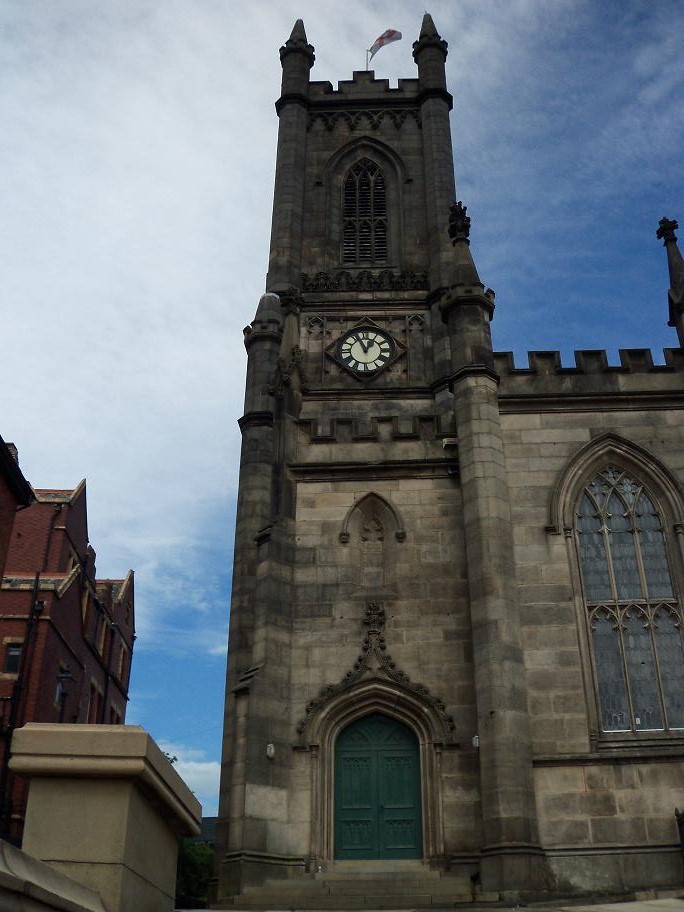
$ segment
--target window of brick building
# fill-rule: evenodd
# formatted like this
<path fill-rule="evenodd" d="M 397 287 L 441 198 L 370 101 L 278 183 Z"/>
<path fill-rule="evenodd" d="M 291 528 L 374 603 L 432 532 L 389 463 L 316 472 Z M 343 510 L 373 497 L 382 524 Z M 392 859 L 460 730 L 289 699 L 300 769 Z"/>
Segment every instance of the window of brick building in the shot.
<path fill-rule="evenodd" d="M 684 729 L 684 648 L 681 604 L 677 598 L 670 567 L 666 531 L 654 498 L 634 474 L 610 465 L 597 474 L 583 490 L 576 516 L 576 529 L 583 589 L 593 656 L 593 671 L 597 692 L 600 727 L 605 732 L 671 731 Z"/>
<path fill-rule="evenodd" d="M 118 725 L 122 724 L 122 717 L 116 708 L 112 704 L 109 711 L 109 725 Z"/>
<path fill-rule="evenodd" d="M 98 686 L 95 681 L 91 681 L 87 718 L 88 723 L 94 724 L 99 722 L 102 695 Z"/>
<path fill-rule="evenodd" d="M 5 653 L 4 672 L 8 674 L 18 674 L 20 666 L 23 643 L 8 643 L 5 648 Z"/>
<path fill-rule="evenodd" d="M 119 650 L 117 673 L 119 680 L 125 683 L 128 666 L 128 650 L 124 643 L 120 643 Z"/>

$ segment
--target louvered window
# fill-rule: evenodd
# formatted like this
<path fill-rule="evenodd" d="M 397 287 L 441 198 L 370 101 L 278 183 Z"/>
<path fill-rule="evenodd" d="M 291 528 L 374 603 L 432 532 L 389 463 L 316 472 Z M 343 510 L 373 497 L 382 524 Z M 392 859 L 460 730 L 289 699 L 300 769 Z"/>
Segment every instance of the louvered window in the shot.
<path fill-rule="evenodd" d="M 346 175 L 343 186 L 343 229 L 342 262 L 351 265 L 363 265 L 382 264 L 387 262 L 387 212 L 386 187 L 383 174 L 377 164 L 365 158 L 355 164 Z"/>
<path fill-rule="evenodd" d="M 576 516 L 576 529 L 585 602 L 589 624 L 601 730 L 605 732 L 667 731 L 684 729 L 684 649 L 681 606 L 676 598 L 668 561 L 664 526 L 654 500 L 643 485 L 628 473 L 612 466 L 600 472 L 583 491 Z"/>

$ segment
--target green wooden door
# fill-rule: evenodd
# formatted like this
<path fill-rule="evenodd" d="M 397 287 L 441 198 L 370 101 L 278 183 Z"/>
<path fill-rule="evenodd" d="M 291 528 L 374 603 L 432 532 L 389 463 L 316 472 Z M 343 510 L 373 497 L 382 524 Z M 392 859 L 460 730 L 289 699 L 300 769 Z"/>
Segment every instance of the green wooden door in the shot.
<path fill-rule="evenodd" d="M 386 716 L 375 714 L 361 719 L 346 728 L 337 739 L 335 758 L 335 857 L 341 859 L 385 859 L 418 858 L 422 856 L 420 793 L 420 769 L 417 739 L 407 727 Z"/>

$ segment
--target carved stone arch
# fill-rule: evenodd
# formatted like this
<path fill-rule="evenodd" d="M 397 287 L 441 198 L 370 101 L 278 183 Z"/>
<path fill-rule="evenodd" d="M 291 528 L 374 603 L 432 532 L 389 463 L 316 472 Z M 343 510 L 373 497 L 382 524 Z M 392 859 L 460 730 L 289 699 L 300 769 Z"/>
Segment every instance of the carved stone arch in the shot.
<path fill-rule="evenodd" d="M 552 491 L 550 502 L 548 531 L 557 534 L 571 530 L 574 525 L 574 514 L 582 488 L 593 475 L 612 463 L 627 471 L 632 471 L 664 509 L 664 514 L 676 528 L 684 522 L 684 489 L 674 474 L 660 460 L 647 450 L 628 440 L 613 433 L 605 433 L 589 442 L 577 451 L 560 474 Z"/>
<path fill-rule="evenodd" d="M 403 222 L 403 185 L 407 178 L 406 168 L 401 158 L 386 144 L 372 137 L 365 136 L 354 139 L 333 154 L 325 164 L 323 179 L 326 190 L 326 229 L 325 270 L 331 272 L 341 267 L 342 227 L 342 185 L 348 170 L 360 159 L 367 158 L 376 163 L 383 173 L 386 185 L 388 221 L 388 250 L 387 263 L 382 266 L 400 272 L 403 268 L 404 233 Z"/>
<path fill-rule="evenodd" d="M 334 857 L 334 764 L 336 739 L 346 727 L 360 718 L 376 713 L 381 713 L 402 723 L 413 732 L 419 744 L 423 842 L 424 859 L 434 860 L 444 858 L 444 837 L 441 795 L 441 752 L 444 741 L 444 724 L 434 706 L 420 695 L 410 693 L 395 682 L 372 676 L 361 681 L 351 688 L 333 696 L 313 715 L 307 733 L 307 745 L 311 759 L 311 858 L 314 865 L 330 863 Z"/>

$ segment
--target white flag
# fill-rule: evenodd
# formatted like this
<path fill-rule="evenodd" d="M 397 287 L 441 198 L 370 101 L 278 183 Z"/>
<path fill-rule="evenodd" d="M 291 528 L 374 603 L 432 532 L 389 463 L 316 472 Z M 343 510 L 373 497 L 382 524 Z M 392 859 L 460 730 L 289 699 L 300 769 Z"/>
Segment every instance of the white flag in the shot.
<path fill-rule="evenodd" d="M 387 44 L 402 39 L 402 33 L 393 29 L 388 29 L 378 37 L 369 50 L 369 61 L 373 59 L 374 54 L 381 48 Z"/>

